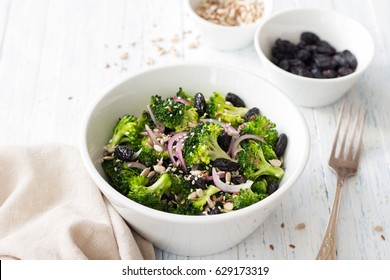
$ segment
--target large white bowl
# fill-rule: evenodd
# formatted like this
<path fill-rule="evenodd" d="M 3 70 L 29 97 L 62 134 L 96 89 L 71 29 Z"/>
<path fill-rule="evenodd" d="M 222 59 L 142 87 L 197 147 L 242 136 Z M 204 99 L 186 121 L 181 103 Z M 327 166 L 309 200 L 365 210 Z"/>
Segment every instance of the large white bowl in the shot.
<path fill-rule="evenodd" d="M 256 30 L 254 41 L 255 47 L 266 72 L 267 79 L 276 85 L 292 98 L 296 104 L 306 107 L 317 107 L 329 105 L 341 98 L 353 85 L 370 64 L 374 53 L 374 46 L 373 41 L 368 31 L 359 23 L 347 16 L 331 10 L 327 10 L 307 8 L 300 8 L 285 11 L 274 15 L 265 20 L 261 26 Z M 347 76 L 330 79 L 319 79 L 303 77 L 290 73 L 281 69 L 270 61 L 272 47 L 278 38 L 289 40 L 295 44 L 299 42 L 300 34 L 305 31 L 310 31 L 315 33 L 323 40 L 327 41 L 336 48 L 337 51 L 349 50 L 354 54 L 358 61 L 358 66 L 355 72 Z"/>
<path fill-rule="evenodd" d="M 87 170 L 102 192 L 108 199 L 119 213 L 133 228 L 159 248 L 177 254 L 195 256 L 212 254 L 229 248 L 237 244 L 251 234 L 275 208 L 279 206 L 282 199 L 288 191 L 293 191 L 292 187 L 302 172 L 307 161 L 309 150 L 309 136 L 306 124 L 300 112 L 291 100 L 275 87 L 264 80 L 252 74 L 233 68 L 216 65 L 202 64 L 181 64 L 154 68 L 129 77 L 104 90 L 88 109 L 82 128 L 81 154 Z M 162 212 L 137 204 L 119 193 L 108 184 L 101 166 L 103 148 L 111 136 L 113 127 L 119 117 L 126 113 L 138 115 L 144 110 L 152 95 L 172 96 L 178 91 L 179 87 L 190 93 L 202 92 L 206 96 L 210 96 L 215 90 L 225 94 L 230 91 L 239 95 L 248 104 L 259 107 L 262 113 L 276 123 L 279 131 L 287 134 L 289 138 L 288 146 L 285 155 L 286 172 L 278 190 L 270 196 L 262 201 L 249 207 L 234 212 L 209 216 L 186 216 Z"/>
<path fill-rule="evenodd" d="M 200 16 L 195 11 L 202 0 L 186 0 L 186 5 L 190 16 L 201 32 L 204 42 L 209 46 L 215 49 L 223 51 L 231 51 L 240 49 L 246 47 L 252 43 L 256 29 L 267 17 L 271 15 L 273 8 L 273 0 L 263 0 L 264 4 L 264 9 L 262 17 L 255 22 L 251 24 L 236 26 L 226 26 L 213 23 L 208 21 Z"/>

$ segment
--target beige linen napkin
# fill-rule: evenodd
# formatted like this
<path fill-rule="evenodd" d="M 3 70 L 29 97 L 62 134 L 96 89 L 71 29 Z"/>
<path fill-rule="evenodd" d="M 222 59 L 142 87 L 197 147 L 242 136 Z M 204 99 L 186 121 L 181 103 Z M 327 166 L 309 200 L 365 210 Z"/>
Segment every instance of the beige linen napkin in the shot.
<path fill-rule="evenodd" d="M 51 144 L 26 147 L 6 147 L 0 148 L 0 259 L 36 259 L 40 260 L 59 259 L 154 259 L 154 250 L 152 244 L 142 238 L 130 229 L 111 205 L 102 195 L 87 173 L 83 166 L 79 152 L 75 147 L 59 144 Z"/>

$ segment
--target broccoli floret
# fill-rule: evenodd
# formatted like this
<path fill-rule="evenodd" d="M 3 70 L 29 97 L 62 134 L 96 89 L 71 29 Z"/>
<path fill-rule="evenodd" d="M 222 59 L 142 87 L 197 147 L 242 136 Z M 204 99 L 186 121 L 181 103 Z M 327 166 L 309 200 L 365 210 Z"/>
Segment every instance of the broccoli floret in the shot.
<path fill-rule="evenodd" d="M 229 156 L 218 144 L 218 135 L 222 132 L 223 128 L 219 125 L 214 123 L 204 122 L 191 129 L 188 134 L 188 137 L 184 141 L 184 146 L 183 153 L 185 161 L 187 166 L 191 166 L 197 164 L 202 164 L 200 163 L 208 164 L 212 161 L 218 158 L 225 158 L 231 160 Z"/>
<path fill-rule="evenodd" d="M 151 97 L 150 107 L 157 121 L 163 124 L 168 128 L 177 131 L 181 131 L 188 130 L 190 126 L 191 126 L 197 123 L 199 118 L 198 114 L 195 108 L 189 105 L 186 105 L 180 102 L 176 102 L 171 99 L 173 98 L 162 99 L 160 95 L 156 95 Z"/>
<path fill-rule="evenodd" d="M 139 175 L 140 173 L 138 169 L 129 167 L 126 163 L 122 161 L 117 159 L 111 160 L 104 160 L 102 163 L 102 167 L 104 171 L 108 177 L 112 186 L 119 192 L 125 196 L 129 191 L 129 185 L 132 178 Z"/>
<path fill-rule="evenodd" d="M 247 178 L 254 181 L 260 176 L 267 175 L 275 177 L 279 179 L 283 178 L 284 172 L 283 168 L 272 166 L 265 158 L 260 144 L 252 140 L 250 140 L 248 144 L 237 154 L 238 162 L 240 166 L 241 174 Z"/>
<path fill-rule="evenodd" d="M 108 150 L 113 150 L 117 145 L 122 144 L 127 144 L 135 149 L 139 149 L 141 144 L 141 139 L 140 134 L 144 129 L 146 123 L 150 123 L 150 115 L 144 112 L 138 119 L 133 115 L 127 115 L 129 114 L 124 115 L 119 119 L 114 127 L 112 136 L 106 148 Z"/>
<path fill-rule="evenodd" d="M 167 150 L 163 149 L 161 152 L 156 150 L 153 145 L 153 144 L 150 139 L 149 136 L 144 136 L 141 141 L 141 147 L 142 149 L 138 157 L 138 161 L 149 167 L 158 164 L 156 163 L 162 159 L 164 160 L 169 158 L 169 154 Z"/>
<path fill-rule="evenodd" d="M 257 135 L 263 138 L 267 144 L 271 145 L 273 148 L 278 138 L 278 131 L 274 128 L 277 126 L 266 117 L 264 116 L 255 116 L 254 118 L 242 125 L 242 134 L 252 134 Z"/>
<path fill-rule="evenodd" d="M 171 181 L 170 177 L 167 173 L 162 174 L 159 178 L 155 183 L 150 186 L 147 185 L 149 179 L 145 177 L 141 176 L 137 176 L 132 178 L 130 182 L 130 190 L 127 195 L 127 197 L 136 202 L 148 207 L 153 208 L 159 210 L 164 210 L 165 205 L 161 203 L 161 199 L 162 195 L 168 191 L 171 185 Z"/>
<path fill-rule="evenodd" d="M 178 93 L 177 91 L 176 96 L 181 98 L 185 100 L 190 103 L 191 106 L 193 106 L 194 102 L 194 97 L 191 95 L 187 93 L 180 87 Z"/>
<path fill-rule="evenodd" d="M 267 187 L 268 183 L 267 183 L 266 179 L 259 179 L 261 180 L 256 180 L 251 186 L 252 191 L 260 195 L 261 195 L 265 196 L 262 198 L 264 198 L 268 195 L 267 192 Z"/>
<path fill-rule="evenodd" d="M 199 116 L 197 111 L 196 108 L 187 106 L 185 106 L 186 108 L 185 113 L 184 111 L 183 117 L 179 125 L 176 126 L 175 129 L 177 132 L 186 131 L 190 129 L 192 127 L 196 126 L 197 123 L 199 119 Z"/>
<path fill-rule="evenodd" d="M 207 107 L 206 111 L 208 115 L 212 118 L 228 123 L 235 127 L 237 127 L 245 121 L 244 117 L 248 110 L 246 107 L 237 107 L 233 106 L 230 102 L 227 102 L 225 96 L 217 92 L 214 92 L 213 96 L 211 96 L 207 102 Z"/>
<path fill-rule="evenodd" d="M 253 204 L 263 199 L 265 196 L 261 194 L 259 194 L 253 191 L 252 191 L 251 187 L 246 189 L 241 189 L 237 194 L 233 195 L 233 209 L 236 210 L 244 208 Z"/>
<path fill-rule="evenodd" d="M 207 198 L 209 198 L 213 195 L 219 192 L 221 190 L 213 185 L 209 185 L 205 191 L 204 189 L 204 195 L 200 197 L 198 197 L 194 200 L 191 200 L 194 207 L 196 209 L 202 213 L 207 202 Z"/>

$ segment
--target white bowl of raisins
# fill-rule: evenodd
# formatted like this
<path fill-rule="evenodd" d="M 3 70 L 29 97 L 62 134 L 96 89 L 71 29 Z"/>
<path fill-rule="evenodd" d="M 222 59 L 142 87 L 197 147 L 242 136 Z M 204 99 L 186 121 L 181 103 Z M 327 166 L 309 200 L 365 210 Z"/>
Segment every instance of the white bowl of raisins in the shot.
<path fill-rule="evenodd" d="M 330 105 L 338 100 L 350 90 L 361 75 L 371 63 L 374 52 L 374 44 L 369 32 L 358 22 L 347 16 L 331 10 L 327 10 L 307 8 L 299 8 L 278 13 L 267 19 L 256 31 L 254 42 L 257 53 L 262 62 L 268 80 L 284 91 L 297 105 L 305 107 L 318 107 Z"/>

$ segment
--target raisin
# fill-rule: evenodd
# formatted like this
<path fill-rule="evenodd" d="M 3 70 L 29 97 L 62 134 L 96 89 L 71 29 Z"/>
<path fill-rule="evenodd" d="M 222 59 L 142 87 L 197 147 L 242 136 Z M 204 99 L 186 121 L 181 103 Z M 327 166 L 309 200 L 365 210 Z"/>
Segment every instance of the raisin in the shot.
<path fill-rule="evenodd" d="M 282 60 L 277 64 L 278 66 L 279 67 L 284 70 L 287 71 L 289 71 L 290 67 L 290 64 L 288 59 L 284 59 Z"/>
<path fill-rule="evenodd" d="M 354 72 L 353 71 L 351 68 L 345 67 L 340 67 L 338 70 L 338 74 L 341 76 L 345 76 L 350 74 Z"/>
<path fill-rule="evenodd" d="M 327 69 L 322 72 L 323 78 L 336 78 L 338 76 L 338 72 L 332 69 Z"/>
<path fill-rule="evenodd" d="M 241 175 L 236 175 L 238 176 L 233 176 L 231 180 L 231 182 L 235 185 L 239 185 L 245 183 L 247 181 L 245 177 Z"/>
<path fill-rule="evenodd" d="M 215 207 L 211 209 L 209 213 L 209 215 L 211 215 L 220 214 L 221 212 L 219 208 L 220 207 Z"/>
<path fill-rule="evenodd" d="M 226 96 L 226 101 L 230 102 L 233 106 L 238 107 L 246 107 L 245 102 L 237 95 L 233 93 L 229 92 Z"/>
<path fill-rule="evenodd" d="M 236 162 L 223 158 L 216 158 L 213 163 L 213 167 L 215 167 L 223 171 L 235 171 L 239 169 L 240 167 L 240 165 Z"/>
<path fill-rule="evenodd" d="M 303 67 L 294 67 L 291 69 L 291 73 L 301 76 L 308 77 L 313 77 L 312 73 L 307 69 Z"/>
<path fill-rule="evenodd" d="M 288 138 L 286 134 L 285 133 L 281 133 L 279 136 L 275 145 L 275 149 L 274 150 L 277 157 L 280 158 L 284 153 L 286 149 L 288 141 Z"/>
<path fill-rule="evenodd" d="M 301 41 L 305 42 L 307 44 L 316 44 L 320 39 L 315 33 L 311 32 L 302 32 L 300 37 Z"/>
<path fill-rule="evenodd" d="M 278 188 L 278 182 L 274 181 L 270 181 L 267 186 L 267 191 L 268 195 L 270 195 L 274 193 Z"/>
<path fill-rule="evenodd" d="M 254 116 L 260 115 L 260 110 L 256 107 L 252 107 L 254 108 L 249 109 L 245 115 L 245 117 L 244 117 L 246 122 L 250 121 Z"/>
<path fill-rule="evenodd" d="M 348 50 L 343 50 L 345 51 L 341 52 L 341 56 L 348 62 L 351 69 L 355 70 L 357 67 L 358 62 L 357 61 L 356 57 Z"/>
<path fill-rule="evenodd" d="M 320 40 L 317 44 L 316 52 L 319 53 L 328 55 L 332 55 L 336 53 L 336 52 L 335 48 L 330 45 L 327 41 Z"/>
<path fill-rule="evenodd" d="M 190 175 L 189 179 L 191 183 L 191 186 L 196 187 L 194 188 L 206 189 L 207 186 L 205 180 L 201 177 L 196 176 L 192 175 Z"/>
<path fill-rule="evenodd" d="M 304 61 L 308 61 L 311 57 L 310 51 L 309 51 L 305 49 L 300 49 L 297 53 L 296 55 L 297 59 L 298 59 L 304 62 Z"/>
<path fill-rule="evenodd" d="M 199 117 L 203 116 L 206 112 L 206 102 L 204 97 L 202 93 L 199 92 L 195 94 L 194 99 L 194 106 L 197 110 Z"/>
<path fill-rule="evenodd" d="M 115 148 L 115 155 L 120 159 L 126 161 L 130 161 L 133 155 L 134 155 L 134 151 L 129 147 L 125 145 L 120 145 Z"/>
<path fill-rule="evenodd" d="M 232 136 L 228 135 L 229 134 L 225 131 L 224 131 L 218 136 L 217 141 L 218 145 L 222 148 L 221 149 L 227 152 L 230 146 L 232 138 Z"/>

